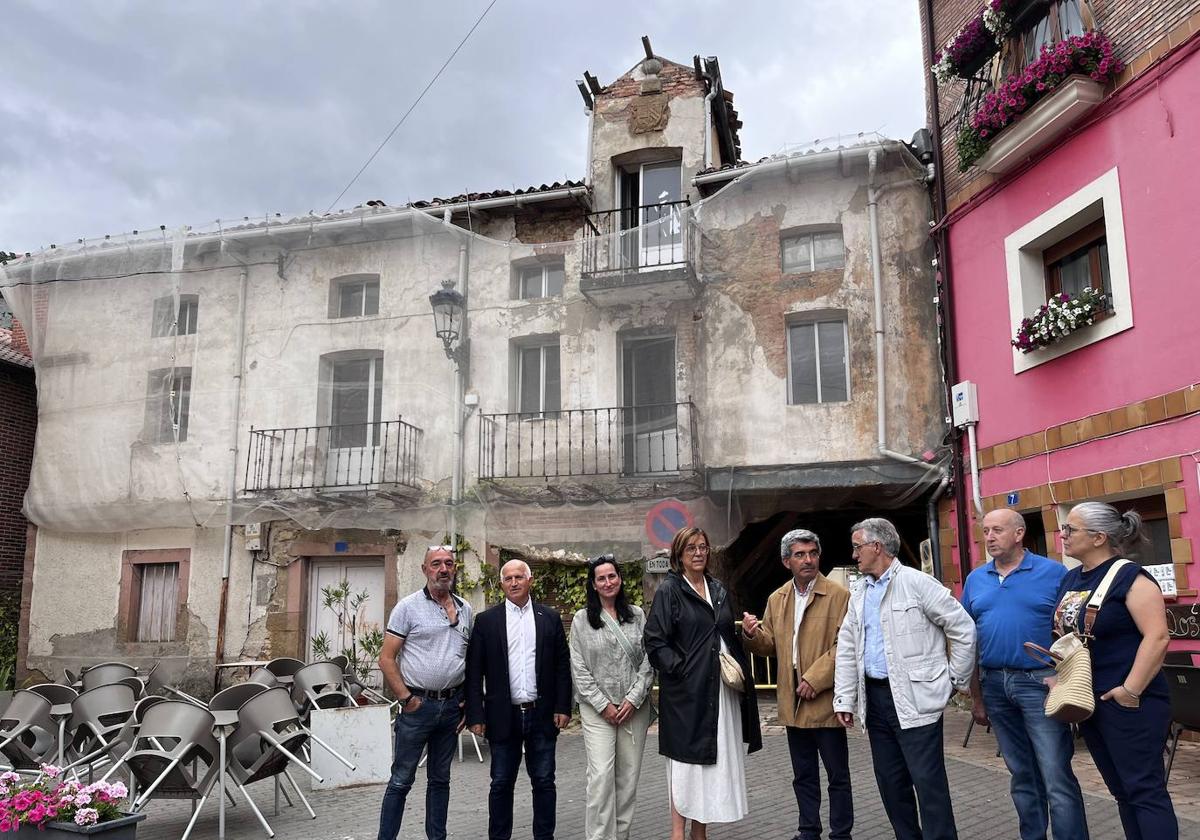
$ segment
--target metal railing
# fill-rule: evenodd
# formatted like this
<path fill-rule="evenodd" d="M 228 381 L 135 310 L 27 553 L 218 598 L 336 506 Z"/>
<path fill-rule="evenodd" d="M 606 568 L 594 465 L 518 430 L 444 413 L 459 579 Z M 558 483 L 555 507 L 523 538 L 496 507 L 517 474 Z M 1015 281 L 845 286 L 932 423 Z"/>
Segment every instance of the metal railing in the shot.
<path fill-rule="evenodd" d="M 679 267 L 688 262 L 689 228 L 688 200 L 669 202 L 588 213 L 585 220 L 581 273 L 584 277 L 645 269 Z"/>
<path fill-rule="evenodd" d="M 417 484 L 419 450 L 423 430 L 398 418 L 397 420 L 369 423 L 261 429 L 251 427 L 243 492 L 248 492 L 398 485 L 415 488 Z"/>
<path fill-rule="evenodd" d="M 640 406 L 563 410 L 538 414 L 524 413 L 485 414 L 480 418 L 479 477 L 483 479 L 617 475 L 644 476 L 695 472 L 699 467 L 694 405 L 689 401 Z"/>

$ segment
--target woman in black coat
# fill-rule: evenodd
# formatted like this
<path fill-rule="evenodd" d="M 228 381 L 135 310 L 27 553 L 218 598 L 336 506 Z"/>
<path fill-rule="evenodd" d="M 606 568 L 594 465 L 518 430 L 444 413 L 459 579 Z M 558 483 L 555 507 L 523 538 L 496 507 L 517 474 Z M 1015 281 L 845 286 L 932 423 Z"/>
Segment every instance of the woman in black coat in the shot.
<path fill-rule="evenodd" d="M 705 840 L 707 823 L 740 821 L 748 810 L 745 785 L 744 754 L 762 748 L 757 706 L 747 657 L 736 634 L 733 611 L 726 588 L 706 573 L 710 548 L 706 532 L 698 528 L 684 528 L 677 533 L 671 546 L 670 571 L 656 592 L 645 630 L 644 644 L 651 663 L 659 672 L 660 690 L 659 750 L 667 759 L 672 820 L 672 840 L 683 840 L 686 819 L 692 819 L 691 840 Z M 723 650 L 740 664 L 747 685 L 739 692 L 722 683 L 718 652 Z"/>

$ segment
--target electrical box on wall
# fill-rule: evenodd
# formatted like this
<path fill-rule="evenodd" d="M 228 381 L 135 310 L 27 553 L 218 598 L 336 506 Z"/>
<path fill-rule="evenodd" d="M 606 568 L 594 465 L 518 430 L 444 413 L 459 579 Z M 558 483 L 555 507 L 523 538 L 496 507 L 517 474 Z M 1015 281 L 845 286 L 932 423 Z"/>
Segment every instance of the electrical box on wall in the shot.
<path fill-rule="evenodd" d="M 979 415 L 976 384 L 968 380 L 954 385 L 951 390 L 952 408 L 952 418 L 954 426 L 962 427 L 979 421 Z"/>
<path fill-rule="evenodd" d="M 249 551 L 258 551 L 262 550 L 262 532 L 263 528 L 261 523 L 250 523 L 244 526 L 244 548 Z"/>

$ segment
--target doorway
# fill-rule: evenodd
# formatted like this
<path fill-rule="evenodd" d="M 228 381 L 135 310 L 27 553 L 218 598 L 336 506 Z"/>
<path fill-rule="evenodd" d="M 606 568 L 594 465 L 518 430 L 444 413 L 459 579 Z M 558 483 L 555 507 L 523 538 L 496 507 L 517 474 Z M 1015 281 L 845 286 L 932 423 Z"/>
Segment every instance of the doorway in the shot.
<path fill-rule="evenodd" d="M 370 556 L 349 558 L 315 558 L 309 561 L 308 621 L 306 647 L 308 661 L 317 660 L 319 653 L 313 641 L 319 638 L 327 640 L 330 656 L 335 656 L 349 650 L 356 637 L 359 642 L 356 649 L 360 661 L 371 656 L 364 653 L 361 641 L 365 634 L 385 631 L 385 583 L 384 558 Z M 354 605 L 356 596 L 365 592 L 367 598 L 346 613 L 342 622 L 337 618 L 342 606 L 332 609 L 326 606 L 323 590 L 339 588 L 343 581 L 347 582 L 351 597 L 350 606 Z M 377 664 L 370 662 L 373 684 L 378 684 Z"/>
<path fill-rule="evenodd" d="M 635 474 L 674 472 L 679 471 L 679 439 L 677 417 L 675 377 L 675 336 L 626 338 L 622 343 L 622 357 L 625 472 Z"/>
<path fill-rule="evenodd" d="M 623 267 L 630 268 L 664 266 L 683 262 L 682 215 L 682 171 L 680 161 L 646 163 L 618 171 L 617 193 L 620 203 L 621 252 Z"/>

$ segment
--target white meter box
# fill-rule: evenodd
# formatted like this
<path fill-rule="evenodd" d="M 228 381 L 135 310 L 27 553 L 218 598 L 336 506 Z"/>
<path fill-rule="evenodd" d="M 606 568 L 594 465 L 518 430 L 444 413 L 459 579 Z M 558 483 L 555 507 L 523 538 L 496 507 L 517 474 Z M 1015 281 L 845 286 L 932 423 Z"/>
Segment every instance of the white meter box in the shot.
<path fill-rule="evenodd" d="M 953 424 L 958 428 L 972 423 L 977 423 L 979 419 L 979 414 L 976 384 L 968 380 L 959 383 L 953 386 L 951 391 Z"/>

